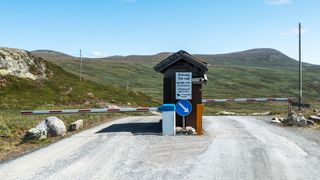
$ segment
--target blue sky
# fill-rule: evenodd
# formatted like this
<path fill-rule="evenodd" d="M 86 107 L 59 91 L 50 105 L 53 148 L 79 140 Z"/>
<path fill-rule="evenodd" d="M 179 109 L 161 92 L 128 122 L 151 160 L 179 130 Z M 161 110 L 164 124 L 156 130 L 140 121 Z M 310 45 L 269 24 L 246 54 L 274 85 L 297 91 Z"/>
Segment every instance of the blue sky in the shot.
<path fill-rule="evenodd" d="M 116 55 L 143 54 L 153 54 L 161 52 L 174 52 L 182 49 L 192 53 L 204 53 L 208 54 L 225 53 L 256 48 L 273 48 L 281 51 L 293 58 L 297 59 L 298 36 L 297 31 L 298 22 L 302 22 L 304 28 L 303 37 L 303 61 L 320 64 L 320 0 L 314 0 L 103 0 L 27 0 L 2 0 L 1 7 L 0 46 L 22 48 L 27 50 L 46 49 L 56 50 L 70 54 L 77 55 L 81 47 L 85 55 L 92 57 Z"/>

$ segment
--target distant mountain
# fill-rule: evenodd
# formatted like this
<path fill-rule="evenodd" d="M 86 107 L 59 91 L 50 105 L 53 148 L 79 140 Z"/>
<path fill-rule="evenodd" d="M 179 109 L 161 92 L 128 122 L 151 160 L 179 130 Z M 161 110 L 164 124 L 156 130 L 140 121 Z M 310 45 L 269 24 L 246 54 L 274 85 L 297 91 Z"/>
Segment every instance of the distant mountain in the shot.
<path fill-rule="evenodd" d="M 261 48 L 263 49 L 253 49 L 245 51 L 230 53 L 226 54 L 208 55 L 196 55 L 198 58 L 203 59 L 208 63 L 212 65 L 218 65 L 239 66 L 253 67 L 274 68 L 290 68 L 297 67 L 298 65 L 298 61 L 289 57 L 281 52 L 277 50 L 265 48 Z M 306 66 L 312 66 L 311 64 L 305 63 L 303 64 Z"/>
<path fill-rule="evenodd" d="M 41 57 L 45 59 L 58 59 L 56 60 L 61 59 L 72 59 L 76 58 L 72 56 L 67 54 L 56 51 L 50 50 L 34 50 L 36 51 L 31 51 L 32 54 L 36 56 Z"/>
<path fill-rule="evenodd" d="M 231 66 L 249 67 L 272 68 L 281 69 L 296 68 L 298 65 L 298 61 L 289 57 L 281 52 L 277 50 L 268 48 L 261 48 L 259 49 L 254 49 L 238 52 L 223 54 L 195 54 L 194 56 L 206 62 L 210 65 Z M 167 52 L 151 55 L 140 55 L 118 56 L 114 56 L 102 58 L 84 58 L 87 60 L 114 61 L 121 62 L 148 63 L 155 64 L 163 60 L 173 53 Z M 32 52 L 34 55 L 42 57 L 49 60 L 74 60 L 78 58 L 54 51 L 44 50 L 34 51 Z M 304 63 L 304 65 L 309 67 L 313 66 L 312 64 Z"/>

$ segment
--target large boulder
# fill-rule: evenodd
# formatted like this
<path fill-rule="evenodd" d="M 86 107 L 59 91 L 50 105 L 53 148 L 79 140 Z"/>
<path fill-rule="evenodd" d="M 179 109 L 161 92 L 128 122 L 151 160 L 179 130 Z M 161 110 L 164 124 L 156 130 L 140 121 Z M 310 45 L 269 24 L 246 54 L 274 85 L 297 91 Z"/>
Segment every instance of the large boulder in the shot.
<path fill-rule="evenodd" d="M 72 131 L 76 131 L 83 127 L 83 120 L 81 119 L 79 120 L 78 120 L 74 122 L 71 123 L 69 129 Z"/>
<path fill-rule="evenodd" d="M 50 116 L 52 117 L 47 117 L 45 120 L 48 130 L 48 133 L 52 136 L 60 136 L 64 135 L 67 131 L 66 132 L 66 127 L 63 121 L 60 119 L 54 116 Z"/>

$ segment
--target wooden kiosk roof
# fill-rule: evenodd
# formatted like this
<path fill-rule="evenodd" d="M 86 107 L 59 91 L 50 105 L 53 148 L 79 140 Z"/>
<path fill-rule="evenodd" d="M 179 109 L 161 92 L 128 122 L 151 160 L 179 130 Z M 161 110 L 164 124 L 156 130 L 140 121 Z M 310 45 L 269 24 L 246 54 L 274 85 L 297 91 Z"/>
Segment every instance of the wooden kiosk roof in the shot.
<path fill-rule="evenodd" d="M 154 65 L 154 69 L 156 72 L 163 73 L 167 70 L 166 69 L 181 60 L 182 60 L 186 61 L 200 69 L 203 73 L 203 74 L 207 72 L 208 71 L 207 64 L 208 63 L 203 62 L 186 52 L 186 51 L 181 50 L 176 53 L 173 54 L 155 66 Z"/>

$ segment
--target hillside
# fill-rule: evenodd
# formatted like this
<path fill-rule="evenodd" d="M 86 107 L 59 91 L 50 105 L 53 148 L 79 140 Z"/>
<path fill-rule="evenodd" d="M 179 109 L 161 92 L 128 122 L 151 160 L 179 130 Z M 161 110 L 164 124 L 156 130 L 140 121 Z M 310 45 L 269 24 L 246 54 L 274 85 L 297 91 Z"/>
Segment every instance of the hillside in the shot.
<path fill-rule="evenodd" d="M 210 60 L 200 57 L 201 59 L 210 63 L 208 75 L 209 82 L 204 86 L 203 93 L 204 98 L 209 98 L 264 97 L 297 97 L 298 91 L 298 75 L 297 71 L 291 68 L 297 68 L 296 61 L 291 59 L 275 50 L 266 49 L 264 50 L 253 50 L 225 55 L 213 55 L 209 57 L 228 58 L 230 59 L 218 61 L 217 59 Z M 158 55 L 156 59 L 154 56 L 143 57 L 146 59 L 134 60 L 123 59 L 113 60 L 98 60 L 86 59 L 83 63 L 83 73 L 86 78 L 101 84 L 110 83 L 121 88 L 126 88 L 127 82 L 130 89 L 138 92 L 142 92 L 160 101 L 162 98 L 162 75 L 153 71 L 153 66 L 159 61 L 163 60 Z M 304 96 L 306 102 L 318 103 L 317 101 L 320 97 L 320 89 L 318 88 L 320 83 L 320 68 L 317 66 L 310 67 L 305 65 L 303 78 Z M 228 109 L 243 112 L 248 110 L 252 112 L 264 110 L 277 110 L 280 108 L 273 104 L 265 104 L 261 106 L 241 104 L 220 104 L 211 109 L 206 108 L 207 111 L 214 112 Z M 71 73 L 77 74 L 79 70 L 79 59 L 69 60 L 60 59 L 59 61 L 50 60 Z M 225 62 L 231 60 L 234 56 L 244 59 L 248 59 L 245 64 L 238 65 Z M 254 67 L 258 60 L 253 60 L 248 57 L 254 56 L 261 58 L 260 67 Z M 273 61 L 270 60 L 270 52 L 278 53 L 278 57 L 274 55 Z M 285 111 L 287 107 L 282 105 L 282 110 Z M 161 54 L 163 58 L 170 54 Z M 212 65 L 212 61 L 215 61 L 217 65 Z M 280 59 L 286 59 L 283 63 Z M 278 68 L 272 68 L 277 64 Z M 138 56 L 133 57 L 138 58 Z"/>
<path fill-rule="evenodd" d="M 268 68 L 283 69 L 292 69 L 297 68 L 298 62 L 279 51 L 273 49 L 267 48 L 262 48 L 258 49 L 254 49 L 238 52 L 223 54 L 195 54 L 194 56 L 212 65 L 246 67 Z M 173 53 L 168 52 L 152 55 L 141 55 L 119 56 L 114 56 L 102 58 L 83 58 L 86 60 L 94 60 L 118 62 L 142 63 L 155 64 L 168 57 L 168 56 Z M 56 52 L 52 53 L 52 51 L 48 50 L 40 50 L 36 51 L 32 51 L 32 53 L 43 58 L 52 60 L 64 60 L 62 61 L 71 60 L 77 60 L 78 58 L 67 55 L 62 53 Z M 314 65 L 304 63 L 304 67 L 313 67 Z M 48 53 L 45 52 L 48 51 Z"/>
<path fill-rule="evenodd" d="M 297 88 L 297 72 L 287 69 L 260 68 L 237 66 L 239 67 L 221 66 L 210 66 L 208 74 L 209 80 L 208 84 L 205 87 L 204 96 L 209 97 L 223 98 L 226 97 L 244 97 L 267 96 L 296 96 Z M 129 83 L 129 87 L 137 91 L 144 92 L 161 100 L 162 75 L 157 73 L 153 70 L 154 63 L 127 62 L 109 61 L 105 61 L 85 60 L 83 63 L 83 69 L 85 77 L 99 83 L 109 82 L 120 87 L 126 87 L 127 80 Z M 304 72 L 304 87 L 309 90 L 305 92 L 306 97 L 319 97 L 320 93 L 320 89 L 316 87 L 320 83 L 320 78 L 318 75 L 320 72 L 320 68 L 316 68 L 315 67 Z M 79 61 L 77 60 L 69 61 L 67 60 L 63 61 L 54 62 L 70 72 L 77 74 L 79 67 Z"/>
<path fill-rule="evenodd" d="M 108 83 L 99 84 L 86 80 L 80 82 L 78 76 L 71 73 L 67 72 L 60 67 L 41 58 L 34 56 L 27 51 L 8 48 L 0 48 L 0 93 L 1 97 L 0 104 L 0 109 L 29 109 L 43 107 L 54 107 L 58 106 L 81 107 L 104 106 L 110 104 L 127 105 L 127 104 L 143 106 L 153 104 L 151 98 L 143 94 L 139 94 L 127 91 L 121 88 L 114 87 Z"/>

